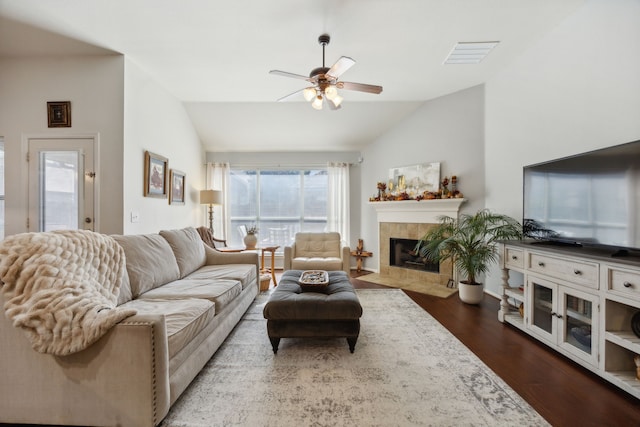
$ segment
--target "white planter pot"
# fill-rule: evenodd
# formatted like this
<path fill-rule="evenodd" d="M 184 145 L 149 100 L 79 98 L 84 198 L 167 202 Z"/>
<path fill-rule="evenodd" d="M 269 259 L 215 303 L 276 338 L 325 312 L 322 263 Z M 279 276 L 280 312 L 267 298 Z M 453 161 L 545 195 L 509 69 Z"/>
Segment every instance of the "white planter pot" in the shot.
<path fill-rule="evenodd" d="M 246 249 L 255 249 L 257 242 L 257 236 L 254 234 L 247 234 L 244 238 L 244 242 Z"/>
<path fill-rule="evenodd" d="M 470 304 L 479 304 L 483 300 L 484 290 L 483 285 L 470 285 L 465 283 L 459 282 L 458 285 L 459 296 L 461 300 L 465 303 Z"/>

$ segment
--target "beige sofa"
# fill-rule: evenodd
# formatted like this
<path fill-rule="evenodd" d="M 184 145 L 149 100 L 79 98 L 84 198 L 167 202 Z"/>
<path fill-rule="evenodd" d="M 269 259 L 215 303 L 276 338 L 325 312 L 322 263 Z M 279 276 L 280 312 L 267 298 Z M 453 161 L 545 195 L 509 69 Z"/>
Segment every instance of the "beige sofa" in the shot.
<path fill-rule="evenodd" d="M 96 342 L 84 350 L 67 356 L 55 356 L 34 351 L 22 331 L 12 326 L 4 315 L 0 316 L 0 397 L 0 423 L 14 423 L 107 426 L 156 426 L 164 418 L 173 404 L 219 347 L 251 304 L 258 292 L 258 256 L 254 253 L 222 253 L 205 246 L 194 228 L 187 228 L 144 235 L 113 236 L 124 250 L 126 258 L 126 272 L 118 298 L 118 306 L 136 309 L 138 313 L 120 322 Z"/>
<path fill-rule="evenodd" d="M 336 271 L 340 270 L 345 271 L 349 276 L 350 272 L 350 247 L 342 245 L 340 234 L 336 232 L 300 232 L 295 235 L 294 241 L 291 245 L 284 248 L 284 270 L 317 270 Z"/>

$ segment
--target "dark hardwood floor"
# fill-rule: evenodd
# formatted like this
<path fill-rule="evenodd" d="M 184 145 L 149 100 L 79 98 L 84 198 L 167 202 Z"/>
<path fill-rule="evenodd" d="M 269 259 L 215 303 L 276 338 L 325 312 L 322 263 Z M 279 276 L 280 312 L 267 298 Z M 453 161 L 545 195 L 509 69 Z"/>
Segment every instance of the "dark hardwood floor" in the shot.
<path fill-rule="evenodd" d="M 545 418 L 552 426 L 640 426 L 640 401 L 610 384 L 596 375 L 515 328 L 498 321 L 499 300 L 486 294 L 482 303 L 476 306 L 463 304 L 456 294 L 445 299 L 407 291 L 407 295 L 442 324 Z M 359 273 L 353 272 L 352 282 L 355 288 L 387 288 L 356 279 Z"/>

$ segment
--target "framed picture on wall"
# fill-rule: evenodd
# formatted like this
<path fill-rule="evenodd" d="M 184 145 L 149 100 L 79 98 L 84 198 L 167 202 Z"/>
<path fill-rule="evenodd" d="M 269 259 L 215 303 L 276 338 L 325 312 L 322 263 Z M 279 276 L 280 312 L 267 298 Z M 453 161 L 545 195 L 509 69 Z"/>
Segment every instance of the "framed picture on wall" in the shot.
<path fill-rule="evenodd" d="M 144 178 L 144 196 L 148 197 L 167 198 L 168 194 L 168 158 L 146 151 L 145 151 Z"/>
<path fill-rule="evenodd" d="M 171 168 L 170 173 L 170 189 L 169 204 L 176 205 L 185 205 L 185 173 Z"/>
<path fill-rule="evenodd" d="M 48 128 L 57 127 L 71 127 L 71 101 L 60 101 L 58 102 L 47 102 Z"/>

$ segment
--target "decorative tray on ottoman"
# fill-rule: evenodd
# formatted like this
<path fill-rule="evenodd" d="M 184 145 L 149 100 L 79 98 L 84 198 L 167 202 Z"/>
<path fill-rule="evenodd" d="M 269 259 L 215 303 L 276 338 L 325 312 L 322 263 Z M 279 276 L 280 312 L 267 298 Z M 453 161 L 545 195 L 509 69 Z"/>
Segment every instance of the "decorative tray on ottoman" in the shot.
<path fill-rule="evenodd" d="M 329 276 L 327 271 L 319 270 L 309 270 L 307 271 L 303 271 L 298 282 L 303 290 L 309 290 L 320 289 L 326 287 L 329 283 Z"/>

